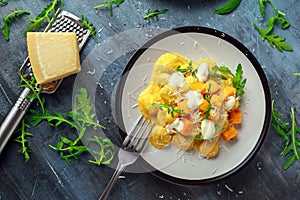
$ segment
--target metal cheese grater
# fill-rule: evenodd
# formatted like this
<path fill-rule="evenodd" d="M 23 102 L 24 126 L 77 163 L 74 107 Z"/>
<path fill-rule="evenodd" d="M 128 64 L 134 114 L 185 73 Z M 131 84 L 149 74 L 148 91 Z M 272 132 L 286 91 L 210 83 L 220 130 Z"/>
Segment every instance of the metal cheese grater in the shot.
<path fill-rule="evenodd" d="M 77 37 L 79 50 L 83 49 L 82 48 L 89 38 L 90 32 L 88 29 L 83 26 L 78 17 L 64 10 L 58 9 L 58 10 L 53 18 L 46 28 L 44 32 L 75 32 Z M 27 96 L 32 94 L 32 92 L 29 88 L 25 88 L 21 93 L 18 99 L 6 117 L 2 124 L 0 128 L 0 154 L 21 120 L 31 104 L 33 100 L 32 98 L 27 98 Z M 54 93 L 62 81 L 62 79 L 60 80 L 54 81 L 50 83 L 42 85 L 42 93 Z M 27 57 L 20 69 L 21 74 L 25 74 L 25 73 L 29 74 L 33 76 L 30 62 L 28 57 Z"/>

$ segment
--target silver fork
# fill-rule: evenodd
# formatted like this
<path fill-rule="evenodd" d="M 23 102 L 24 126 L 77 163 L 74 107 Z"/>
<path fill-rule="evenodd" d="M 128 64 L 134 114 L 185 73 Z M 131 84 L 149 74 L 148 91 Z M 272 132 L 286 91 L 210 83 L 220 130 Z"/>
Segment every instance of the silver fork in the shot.
<path fill-rule="evenodd" d="M 119 161 L 115 171 L 110 181 L 99 199 L 100 200 L 105 200 L 108 196 L 108 195 L 112 188 L 113 184 L 114 184 L 125 167 L 134 163 L 137 159 L 142 151 L 144 147 L 149 134 L 153 128 L 154 122 L 152 122 L 148 123 L 145 119 L 145 118 L 141 116 L 138 120 L 137 124 L 136 124 L 124 140 L 120 149 L 119 148 L 118 157 Z"/>

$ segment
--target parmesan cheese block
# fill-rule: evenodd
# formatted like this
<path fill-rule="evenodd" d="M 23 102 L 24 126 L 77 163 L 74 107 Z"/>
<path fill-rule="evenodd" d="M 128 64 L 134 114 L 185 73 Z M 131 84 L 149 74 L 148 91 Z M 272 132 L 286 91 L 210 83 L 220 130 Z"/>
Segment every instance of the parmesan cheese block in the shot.
<path fill-rule="evenodd" d="M 80 71 L 80 62 L 79 51 L 77 42 L 76 33 L 72 32 L 27 32 L 27 42 L 29 57 L 33 72 L 34 75 L 38 84 L 44 84 L 55 80 L 60 79 Z"/>

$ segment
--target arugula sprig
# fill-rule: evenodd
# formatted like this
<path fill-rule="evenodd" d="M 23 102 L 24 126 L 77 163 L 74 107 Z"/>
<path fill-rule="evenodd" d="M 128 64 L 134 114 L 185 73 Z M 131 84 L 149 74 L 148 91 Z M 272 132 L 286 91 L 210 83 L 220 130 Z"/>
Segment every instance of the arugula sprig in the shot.
<path fill-rule="evenodd" d="M 26 115 L 22 121 L 22 126 L 20 129 L 21 135 L 15 140 L 21 144 L 20 152 L 24 154 L 26 162 L 30 159 L 29 150 L 28 152 L 29 143 L 26 137 L 33 135 L 25 130 L 30 127 L 26 122 L 31 122 L 34 127 L 38 126 L 42 121 L 46 121 L 49 126 L 57 127 L 62 124 L 66 124 L 72 128 L 76 129 L 79 133 L 78 137 L 73 140 L 62 135 L 59 138 L 59 140 L 55 146 L 49 144 L 49 147 L 59 152 L 60 157 L 66 161 L 70 166 L 70 159 L 74 159 L 78 162 L 79 155 L 85 152 L 90 151 L 94 154 L 94 162 L 89 162 L 96 164 L 108 164 L 113 158 L 114 154 L 114 150 L 112 142 L 108 139 L 102 139 L 101 137 L 95 136 L 90 141 L 96 142 L 100 146 L 100 150 L 96 149 L 92 149 L 82 144 L 81 145 L 81 140 L 85 135 L 87 127 L 92 127 L 96 130 L 98 128 L 106 129 L 105 127 L 99 124 L 94 121 L 95 115 L 90 113 L 93 109 L 93 107 L 91 104 L 91 99 L 88 95 L 87 90 L 82 87 L 76 95 L 75 94 L 74 109 L 70 112 L 64 114 L 56 112 L 53 116 L 46 108 L 42 113 L 35 110 L 30 110 L 29 114 Z M 32 88 L 32 85 L 25 84 L 23 87 L 28 87 Z M 39 93 L 35 93 L 37 97 L 41 98 Z M 43 106 L 44 102 L 45 101 L 41 101 Z M 102 147 L 106 147 L 103 149 Z"/>
<path fill-rule="evenodd" d="M 169 11 L 167 10 L 169 9 L 165 9 L 159 10 L 157 9 L 153 11 L 150 10 L 150 7 L 146 12 L 144 18 L 144 19 L 148 21 L 148 23 L 150 23 L 150 19 L 153 18 L 157 20 L 158 20 L 158 16 L 161 14 L 163 14 Z"/>
<path fill-rule="evenodd" d="M 242 66 L 241 64 L 237 64 L 239 65 L 237 66 L 235 74 L 232 79 L 233 87 L 236 88 L 236 96 L 242 98 L 242 97 L 244 94 L 244 90 L 247 80 L 246 78 L 243 78 L 243 73 Z"/>
<path fill-rule="evenodd" d="M 25 33 L 35 30 L 36 31 L 40 30 L 42 24 L 45 20 L 49 23 L 51 21 L 51 17 L 55 16 L 55 14 L 57 10 L 60 5 L 62 6 L 64 5 L 64 1 L 62 0 L 54 0 L 46 6 L 41 13 L 37 15 L 37 16 L 35 19 L 31 18 L 28 20 L 32 23 L 31 24 L 30 23 L 25 31 Z"/>
<path fill-rule="evenodd" d="M 73 110 L 71 112 L 67 113 L 74 121 L 76 123 L 76 127 L 77 129 L 81 129 L 83 127 L 92 126 L 95 128 L 93 129 L 100 128 L 105 129 L 105 127 L 95 122 L 95 114 L 91 114 L 91 112 L 93 109 L 94 108 L 92 104 L 91 103 L 91 97 L 89 97 L 89 96 L 86 89 L 84 88 L 80 88 L 78 93 L 75 95 L 74 104 Z"/>
<path fill-rule="evenodd" d="M 2 25 L 3 34 L 6 40 L 9 41 L 10 38 L 9 37 L 10 30 L 9 26 L 12 21 L 16 19 L 16 17 L 20 17 L 25 14 L 28 15 L 31 13 L 27 10 L 17 10 L 15 11 L 14 11 L 9 14 L 3 18 L 3 23 L 4 21 L 3 27 Z"/>
<path fill-rule="evenodd" d="M 0 0 L 0 5 L 4 5 L 3 6 L 8 4 L 9 3 L 2 0 Z"/>
<path fill-rule="evenodd" d="M 186 68 L 181 67 L 183 66 L 178 66 L 175 71 L 178 72 L 185 74 L 190 73 L 191 73 L 193 77 L 196 77 L 197 72 L 197 68 L 193 68 L 192 63 L 192 61 L 190 61 L 188 67 Z"/>
<path fill-rule="evenodd" d="M 32 95 L 29 95 L 25 98 L 28 98 L 37 99 L 39 103 L 41 110 L 42 113 L 45 113 L 45 108 L 44 104 L 45 102 L 45 98 L 41 97 L 42 86 L 36 84 L 36 80 L 35 77 L 28 74 L 22 74 L 21 71 L 20 69 L 18 73 L 20 78 L 20 83 L 19 87 L 22 88 L 28 88 L 32 91 Z"/>
<path fill-rule="evenodd" d="M 105 7 L 109 7 L 110 15 L 113 16 L 113 6 L 115 5 L 117 6 L 125 1 L 126 0 L 114 0 L 112 1 L 106 0 L 105 3 L 101 4 L 98 5 L 93 8 L 97 9 Z"/>
<path fill-rule="evenodd" d="M 179 109 L 172 105 L 164 104 L 153 103 L 152 106 L 158 107 L 158 108 L 162 110 L 164 108 L 166 108 L 169 114 L 170 114 L 173 118 L 175 113 L 181 114 L 185 114 L 185 112 L 183 110 Z"/>
<path fill-rule="evenodd" d="M 208 105 L 205 111 L 205 114 L 204 119 L 209 119 L 211 108 L 212 110 L 211 101 L 211 100 L 209 96 L 207 95 L 206 94 L 205 99 L 208 103 Z"/>
<path fill-rule="evenodd" d="M 243 1 L 241 0 L 228 0 L 228 1 L 218 8 L 214 10 L 214 14 L 221 14 L 219 15 L 227 14 L 231 12 L 237 8 L 240 4 Z"/>
<path fill-rule="evenodd" d="M 274 29 L 275 25 L 280 25 L 281 29 L 287 29 L 290 25 L 290 21 L 285 18 L 285 14 L 278 9 L 272 2 L 271 0 L 261 0 L 259 1 L 261 17 L 265 17 L 266 9 L 266 4 L 270 4 L 274 11 L 275 11 L 275 15 L 270 17 L 268 20 L 266 29 L 263 29 L 259 27 L 256 23 L 253 24 L 256 30 L 258 31 L 262 38 L 262 41 L 267 40 L 272 48 L 276 47 L 281 53 L 283 50 L 288 51 L 293 51 L 293 49 L 291 46 L 284 42 L 286 38 L 277 34 L 273 34 L 271 33 Z"/>
<path fill-rule="evenodd" d="M 99 149 L 96 149 L 89 147 L 89 151 L 91 151 L 94 155 L 94 160 L 89 160 L 89 162 L 90 162 L 97 165 L 106 164 L 110 164 L 110 163 L 113 159 L 115 154 L 114 147 L 114 146 L 110 139 L 106 138 L 103 139 L 102 137 L 94 136 L 94 137 L 89 139 L 90 143 L 93 143 L 91 142 L 98 144 Z"/>
<path fill-rule="evenodd" d="M 229 75 L 233 76 L 232 72 L 231 71 L 228 67 L 224 66 L 215 66 L 211 69 L 213 70 L 209 72 L 209 75 L 212 77 L 221 78 L 219 79 L 227 80 L 227 76 L 226 78 L 225 74 L 229 74 Z"/>
<path fill-rule="evenodd" d="M 87 127 L 91 126 L 96 130 L 97 128 L 101 128 L 105 129 L 105 127 L 95 122 L 94 121 L 95 115 L 91 113 L 93 107 L 91 104 L 91 99 L 88 95 L 87 90 L 83 88 L 80 88 L 79 92 L 75 95 L 74 106 L 73 110 L 65 114 L 66 116 L 60 113 L 56 113 L 53 115 L 46 109 L 44 113 L 40 113 L 34 110 L 31 110 L 29 115 L 25 115 L 25 119 L 33 122 L 33 126 L 39 125 L 42 121 L 46 121 L 51 126 L 57 127 L 63 123 L 67 124 L 71 127 L 76 129 L 79 133 L 78 137 L 74 141 L 64 136 L 60 136 L 60 139 L 56 145 L 57 146 L 48 145 L 53 149 L 59 152 L 60 157 L 65 160 L 69 165 L 71 157 L 77 161 L 78 161 L 78 156 L 83 153 L 89 150 L 87 146 L 81 144 L 80 141 L 84 137 Z"/>
<path fill-rule="evenodd" d="M 280 155 L 283 157 L 288 155 L 288 157 L 285 162 L 283 166 L 285 170 L 289 168 L 296 160 L 300 161 L 300 139 L 298 139 L 296 135 L 300 133 L 300 127 L 297 125 L 294 110 L 294 108 L 291 108 L 291 126 L 289 122 L 284 122 L 279 118 L 283 116 L 283 114 L 278 111 L 274 106 L 274 99 L 272 102 L 272 119 L 271 124 L 277 134 L 286 140 L 284 149 L 283 150 Z"/>
<path fill-rule="evenodd" d="M 25 158 L 25 162 L 27 162 L 30 158 L 30 156 L 28 148 L 30 145 L 29 141 L 28 141 L 27 137 L 32 137 L 33 135 L 29 132 L 26 131 L 26 129 L 30 127 L 25 121 L 23 118 L 21 122 L 21 127 L 15 132 L 21 132 L 21 135 L 18 136 L 14 141 L 15 141 L 21 144 L 21 146 L 19 150 L 19 152 L 23 154 Z"/>
<path fill-rule="evenodd" d="M 81 21 L 82 25 L 90 31 L 90 35 L 93 37 L 94 41 L 98 44 L 99 42 L 96 37 L 96 30 L 93 24 L 89 22 L 89 20 L 85 17 L 82 15 L 81 16 Z"/>
<path fill-rule="evenodd" d="M 294 72 L 293 75 L 296 76 L 300 76 L 300 72 Z"/>

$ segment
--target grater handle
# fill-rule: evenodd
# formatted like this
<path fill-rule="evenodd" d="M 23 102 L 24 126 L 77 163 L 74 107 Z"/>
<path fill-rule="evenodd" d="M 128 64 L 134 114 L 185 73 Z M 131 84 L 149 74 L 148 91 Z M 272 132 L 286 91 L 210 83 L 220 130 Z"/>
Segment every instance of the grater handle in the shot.
<path fill-rule="evenodd" d="M 33 101 L 33 99 L 31 98 L 27 98 L 28 95 L 32 94 L 32 91 L 28 88 L 24 88 L 24 89 L 21 93 L 18 99 L 6 117 L 2 124 L 0 128 L 0 155 L 6 144 L 14 132 L 17 127 L 19 123 L 22 119 L 24 115 Z"/>

